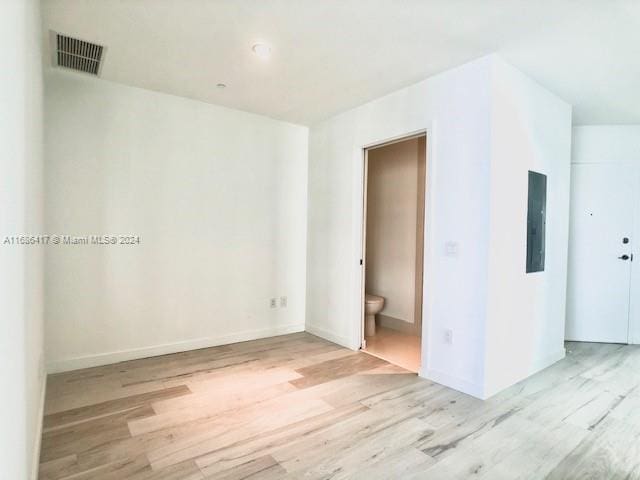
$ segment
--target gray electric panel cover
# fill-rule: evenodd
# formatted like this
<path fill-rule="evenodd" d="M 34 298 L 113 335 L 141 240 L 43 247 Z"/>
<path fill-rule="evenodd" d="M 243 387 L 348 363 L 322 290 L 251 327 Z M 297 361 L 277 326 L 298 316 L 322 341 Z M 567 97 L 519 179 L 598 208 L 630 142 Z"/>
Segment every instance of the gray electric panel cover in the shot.
<path fill-rule="evenodd" d="M 528 202 L 527 225 L 527 248 L 526 271 L 528 273 L 544 271 L 545 257 L 546 193 L 547 181 L 546 175 L 530 171 L 528 173 Z"/>

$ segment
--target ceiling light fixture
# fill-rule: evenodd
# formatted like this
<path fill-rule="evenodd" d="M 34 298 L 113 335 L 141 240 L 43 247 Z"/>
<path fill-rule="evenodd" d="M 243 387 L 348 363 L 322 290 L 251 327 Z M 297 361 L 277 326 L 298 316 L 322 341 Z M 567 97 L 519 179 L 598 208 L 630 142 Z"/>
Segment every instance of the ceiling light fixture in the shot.
<path fill-rule="evenodd" d="M 226 84 L 222 83 L 219 83 L 215 86 L 219 89 L 223 89 L 226 88 Z"/>
<path fill-rule="evenodd" d="M 271 52 L 271 48 L 269 45 L 262 43 L 257 43 L 253 45 L 252 49 L 255 54 L 262 59 L 266 59 L 270 56 Z"/>

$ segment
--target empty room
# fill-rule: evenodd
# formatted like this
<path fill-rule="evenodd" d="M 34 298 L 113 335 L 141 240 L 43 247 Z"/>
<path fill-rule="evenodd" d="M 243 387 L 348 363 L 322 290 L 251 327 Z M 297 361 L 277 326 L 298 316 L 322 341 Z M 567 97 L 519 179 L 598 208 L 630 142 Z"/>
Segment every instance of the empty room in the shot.
<path fill-rule="evenodd" d="M 634 0 L 513 0 L 0 0 L 0 388 L 0 480 L 463 479 L 509 480 L 640 479 L 640 274 L 635 247 L 640 242 L 640 3 Z"/>

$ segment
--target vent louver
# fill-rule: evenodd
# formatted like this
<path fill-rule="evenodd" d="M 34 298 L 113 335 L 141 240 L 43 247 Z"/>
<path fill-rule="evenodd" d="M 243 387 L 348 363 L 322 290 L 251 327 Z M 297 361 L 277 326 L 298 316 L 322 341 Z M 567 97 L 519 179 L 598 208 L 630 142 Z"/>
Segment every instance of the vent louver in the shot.
<path fill-rule="evenodd" d="M 56 65 L 62 67 L 86 73 L 97 76 L 99 74 L 105 47 L 95 44 L 56 33 L 55 36 L 55 61 Z"/>

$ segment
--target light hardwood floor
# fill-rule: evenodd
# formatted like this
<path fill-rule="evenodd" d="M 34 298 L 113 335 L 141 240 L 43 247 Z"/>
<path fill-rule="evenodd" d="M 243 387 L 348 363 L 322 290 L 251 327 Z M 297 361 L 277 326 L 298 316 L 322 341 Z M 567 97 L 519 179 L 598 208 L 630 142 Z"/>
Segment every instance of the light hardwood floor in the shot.
<path fill-rule="evenodd" d="M 352 352 L 311 335 L 302 333 L 77 371 L 49 376 L 42 443 L 40 479 L 112 480 L 293 479 L 538 479 L 640 479 L 640 347 L 602 344 L 567 344 L 568 358 L 484 402 L 417 377 L 366 353 Z"/>

